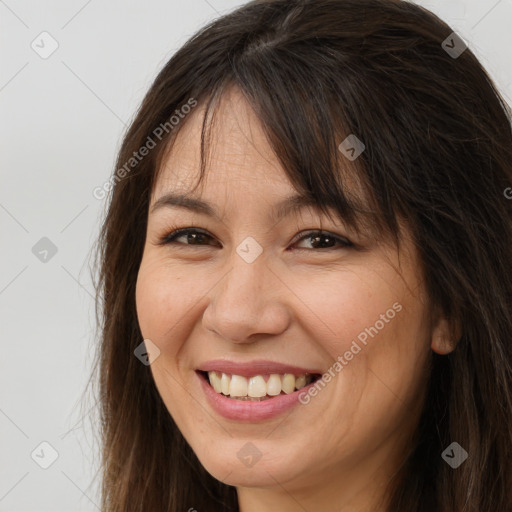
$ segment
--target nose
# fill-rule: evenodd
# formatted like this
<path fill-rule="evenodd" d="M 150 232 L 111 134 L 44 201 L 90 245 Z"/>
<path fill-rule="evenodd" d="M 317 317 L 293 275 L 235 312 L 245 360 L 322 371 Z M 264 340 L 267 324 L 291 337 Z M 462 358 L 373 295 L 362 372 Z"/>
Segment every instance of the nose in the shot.
<path fill-rule="evenodd" d="M 290 293 L 289 289 L 283 284 L 262 254 L 250 264 L 235 252 L 230 261 L 230 266 L 222 279 L 210 292 L 210 301 L 203 314 L 202 322 L 205 329 L 212 331 L 220 337 L 234 343 L 252 343 L 263 336 L 276 335 L 280 334 L 286 330 L 290 322 L 291 315 L 286 304 L 286 292 Z"/>

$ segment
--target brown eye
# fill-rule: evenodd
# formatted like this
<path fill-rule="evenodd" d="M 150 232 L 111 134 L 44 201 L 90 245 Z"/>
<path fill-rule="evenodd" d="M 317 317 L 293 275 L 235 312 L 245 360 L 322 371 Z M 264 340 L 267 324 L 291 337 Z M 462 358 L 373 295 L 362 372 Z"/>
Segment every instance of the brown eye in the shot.
<path fill-rule="evenodd" d="M 189 228 L 183 228 L 172 232 L 166 235 L 161 239 L 160 244 L 163 245 L 167 244 L 176 243 L 183 245 L 205 245 L 205 241 L 208 239 L 214 239 L 205 232 L 201 230 Z M 186 241 L 186 243 L 176 241 L 180 238 L 184 238 Z"/>
<path fill-rule="evenodd" d="M 297 241 L 306 240 L 311 240 L 313 244 L 318 244 L 324 247 L 313 247 L 313 249 L 321 249 L 328 250 L 332 249 L 341 248 L 353 247 L 353 244 L 347 239 L 342 238 L 336 235 L 326 232 L 316 230 L 318 231 L 311 231 L 305 234 L 301 233 Z M 313 250 L 311 249 L 305 249 L 301 248 L 298 250 Z M 335 247 L 337 243 L 338 247 Z"/>

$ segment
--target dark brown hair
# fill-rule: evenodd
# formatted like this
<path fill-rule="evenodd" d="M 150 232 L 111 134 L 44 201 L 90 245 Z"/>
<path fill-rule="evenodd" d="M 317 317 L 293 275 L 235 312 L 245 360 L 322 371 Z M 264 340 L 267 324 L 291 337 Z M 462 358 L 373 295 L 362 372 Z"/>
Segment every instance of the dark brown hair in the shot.
<path fill-rule="evenodd" d="M 510 109 L 469 47 L 455 59 L 441 45 L 454 30 L 426 9 L 401 0 L 272 0 L 251 2 L 207 25 L 175 53 L 156 78 L 125 135 L 119 154 L 115 181 L 97 248 L 100 271 L 97 283 L 100 340 L 95 368 L 101 405 L 102 509 L 106 512 L 181 512 L 191 507 L 208 512 L 238 510 L 236 489 L 214 479 L 202 466 L 176 426 L 157 391 L 148 366 L 142 365 L 133 352 L 143 339 L 136 319 L 135 286 L 145 240 L 149 201 L 160 163 L 172 140 L 193 112 L 156 141 L 155 130 L 192 98 L 211 109 L 231 85 L 241 90 L 259 117 L 274 150 L 293 185 L 323 208 L 334 207 L 344 221 L 357 228 L 363 218 L 382 235 L 391 235 L 399 247 L 398 219 L 405 219 L 419 254 L 431 308 L 463 327 L 455 351 L 445 357 L 432 353 L 428 392 L 414 442 L 390 492 L 390 512 L 512 512 L 512 203 L 503 193 L 512 183 L 512 141 Z M 350 163 L 337 148 L 348 134 L 354 134 L 367 146 L 358 159 Z M 468 460 L 453 470 L 440 455 L 454 441 L 468 451 Z M 365 209 L 348 194 L 347 179 L 357 179 L 368 200 Z M 126 172 L 126 164 L 150 137 L 157 146 Z"/>

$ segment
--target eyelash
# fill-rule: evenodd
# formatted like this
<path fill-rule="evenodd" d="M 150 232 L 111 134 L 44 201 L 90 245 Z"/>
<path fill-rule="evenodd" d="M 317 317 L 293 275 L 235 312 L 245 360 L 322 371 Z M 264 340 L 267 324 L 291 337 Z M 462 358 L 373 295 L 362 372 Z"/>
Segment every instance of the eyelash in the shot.
<path fill-rule="evenodd" d="M 306 238 L 311 237 L 314 235 L 328 237 L 335 240 L 340 245 L 339 249 L 354 247 L 354 244 L 347 239 L 322 230 L 309 230 L 298 234 L 292 241 L 292 243 L 296 243 Z M 188 228 L 181 228 L 170 232 L 160 239 L 158 245 L 165 245 L 178 243 L 174 240 L 182 235 L 194 233 L 204 235 L 213 239 L 205 230 L 190 227 Z M 321 249 L 317 249 L 318 250 L 327 251 L 336 249 L 336 247 L 329 247 Z M 307 249 L 301 248 L 297 250 L 315 251 L 315 249 Z M 187 244 L 179 243 L 181 245 L 189 246 L 193 246 L 196 244 Z M 197 246 L 201 247 L 203 245 L 199 244 Z"/>

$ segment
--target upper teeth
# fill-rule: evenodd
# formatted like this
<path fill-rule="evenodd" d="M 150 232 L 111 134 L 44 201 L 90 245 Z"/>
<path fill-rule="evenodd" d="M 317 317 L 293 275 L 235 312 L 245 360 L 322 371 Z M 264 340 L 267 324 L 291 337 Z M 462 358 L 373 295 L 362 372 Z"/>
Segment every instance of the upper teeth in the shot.
<path fill-rule="evenodd" d="M 217 393 L 221 393 L 233 397 L 241 397 L 245 396 L 254 397 L 263 397 L 267 395 L 274 396 L 279 395 L 282 391 L 287 394 L 293 393 L 296 389 L 300 389 L 312 380 L 312 376 L 303 374 L 296 377 L 292 374 L 286 374 L 282 375 L 276 374 L 270 374 L 266 383 L 264 376 L 260 375 L 253 376 L 248 379 L 242 376 L 236 375 L 231 375 L 214 371 L 209 371 L 208 375 L 210 383 Z"/>

